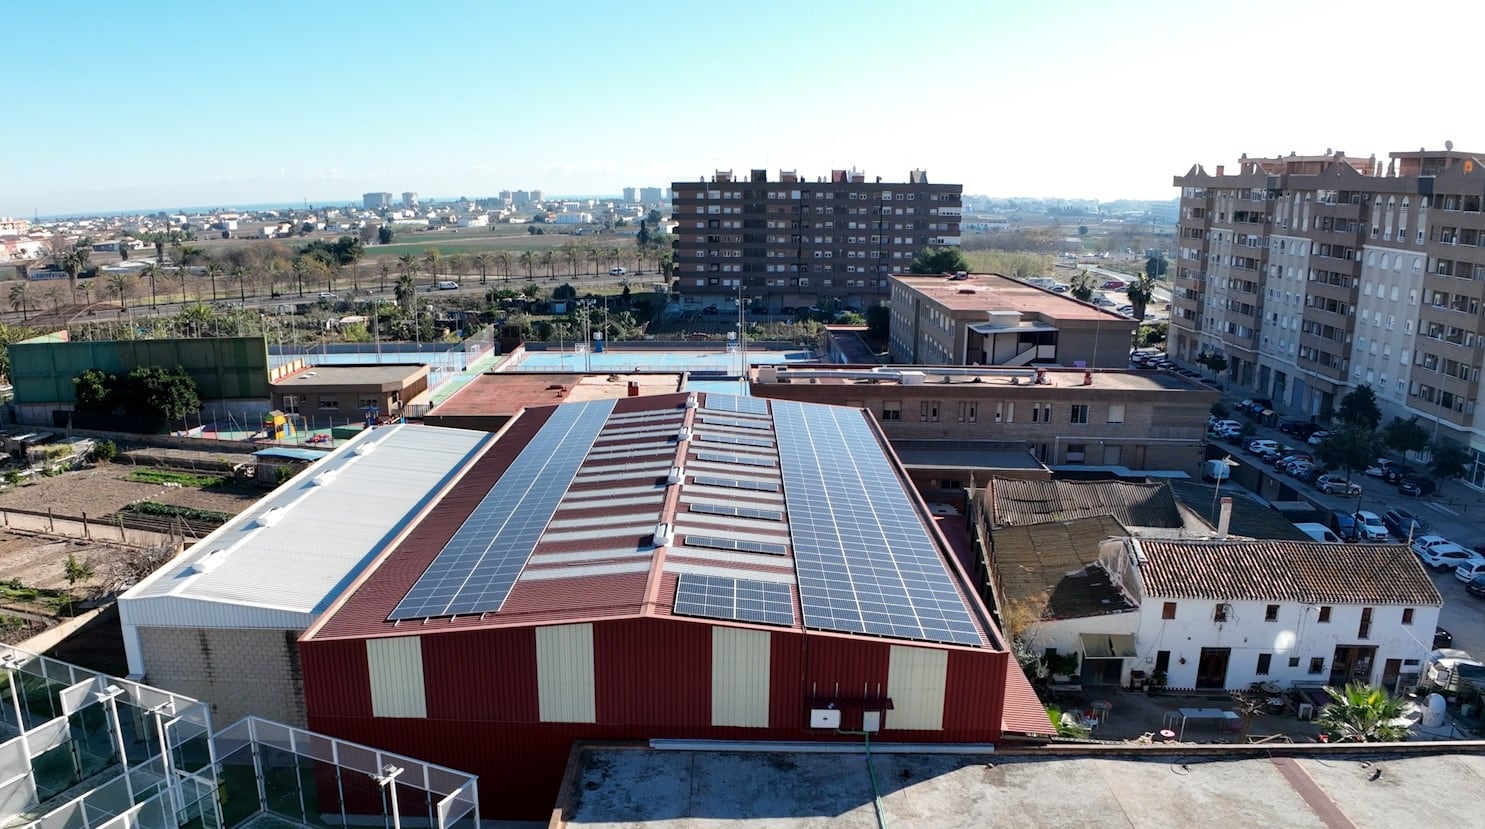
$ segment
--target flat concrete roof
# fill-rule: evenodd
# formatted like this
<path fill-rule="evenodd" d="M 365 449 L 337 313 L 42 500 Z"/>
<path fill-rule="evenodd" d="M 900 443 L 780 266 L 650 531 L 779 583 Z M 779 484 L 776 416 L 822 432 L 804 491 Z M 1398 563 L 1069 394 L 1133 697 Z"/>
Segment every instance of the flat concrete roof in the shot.
<path fill-rule="evenodd" d="M 512 371 L 508 372 L 488 372 L 473 379 L 463 388 L 429 413 L 438 416 L 491 415 L 513 415 L 528 407 L 552 405 L 564 402 L 579 402 L 628 396 L 629 383 L 638 383 L 641 396 L 678 392 L 681 386 L 680 373 L 631 373 L 627 374 Z"/>
<path fill-rule="evenodd" d="M 899 385 L 899 372 L 914 372 L 924 374 L 924 387 L 942 385 L 996 387 L 1016 385 L 1030 387 L 1025 379 L 1013 384 L 1010 374 L 996 375 L 997 367 L 984 367 L 984 373 L 979 375 L 964 373 L 976 367 L 957 366 L 941 367 L 923 365 L 851 366 L 809 365 L 791 367 L 777 366 L 777 375 L 780 379 L 794 377 L 796 382 L 809 382 L 808 377 L 822 385 Z M 1091 374 L 1091 388 L 1106 390 L 1177 391 L 1210 391 L 1215 398 L 1221 394 L 1208 386 L 1165 371 L 1126 369 L 1086 369 L 1046 367 L 1045 377 L 1050 385 L 1056 387 L 1082 387 L 1086 370 Z M 758 366 L 749 370 L 753 383 L 760 384 Z M 1013 369 L 1018 374 L 1026 374 L 1041 366 Z M 868 377 L 862 375 L 869 370 L 878 376 Z"/>
<path fill-rule="evenodd" d="M 994 273 L 973 273 L 961 280 L 942 275 L 896 274 L 892 277 L 953 311 L 977 312 L 982 311 L 1012 311 L 1037 314 L 1056 319 L 1099 321 L 1115 321 L 1127 324 L 1136 324 L 1131 319 L 1058 293 Z"/>
<path fill-rule="evenodd" d="M 314 365 L 269 384 L 275 390 L 282 390 L 291 387 L 363 385 L 384 385 L 389 383 L 404 382 L 409 378 L 427 370 L 427 364 L 388 364 L 334 365 Z"/>
<path fill-rule="evenodd" d="M 961 756 L 884 752 L 875 744 L 869 763 L 863 750 L 845 754 L 663 750 L 609 746 L 579 746 L 552 825 L 604 829 L 646 825 L 712 829 L 733 829 L 744 826 L 874 829 L 879 826 L 872 789 L 876 788 L 887 825 L 931 829 L 983 826 L 1073 827 L 1120 826 L 1179 829 L 1211 822 L 1227 827 L 1321 829 L 1413 826 L 1437 821 L 1467 823 L 1485 807 L 1485 743 L 1454 743 L 1431 754 L 1318 746 L 1251 747 L 1274 752 L 1269 757 L 1255 751 L 1121 748 L 1106 753 L 1039 750 Z"/>

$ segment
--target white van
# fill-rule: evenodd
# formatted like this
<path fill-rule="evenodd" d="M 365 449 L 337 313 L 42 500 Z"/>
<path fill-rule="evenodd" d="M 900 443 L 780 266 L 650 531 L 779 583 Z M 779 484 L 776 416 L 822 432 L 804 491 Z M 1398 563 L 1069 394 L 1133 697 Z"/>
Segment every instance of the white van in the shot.
<path fill-rule="evenodd" d="M 1203 476 L 1206 481 L 1222 481 L 1230 478 L 1232 465 L 1223 459 L 1212 459 L 1204 462 L 1203 467 Z"/>
<path fill-rule="evenodd" d="M 452 281 L 440 281 L 436 283 L 437 290 L 459 290 L 459 283 Z"/>
<path fill-rule="evenodd" d="M 1328 528 L 1324 525 L 1317 523 L 1296 523 L 1295 526 L 1316 542 L 1342 543 L 1340 539 Z"/>

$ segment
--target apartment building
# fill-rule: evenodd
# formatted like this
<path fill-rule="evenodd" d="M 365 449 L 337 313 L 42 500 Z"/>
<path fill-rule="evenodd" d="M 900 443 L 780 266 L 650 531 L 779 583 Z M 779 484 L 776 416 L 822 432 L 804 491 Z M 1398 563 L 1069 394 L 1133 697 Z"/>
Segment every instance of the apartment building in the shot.
<path fill-rule="evenodd" d="M 1384 171 L 1375 156 L 1360 160 L 1335 151 L 1322 155 L 1240 159 L 1235 174 L 1220 166 L 1211 175 L 1199 164 L 1173 182 L 1181 188 L 1178 251 L 1173 276 L 1170 352 L 1175 359 L 1189 362 L 1204 354 L 1221 353 L 1228 361 L 1228 381 L 1292 415 L 1327 417 L 1347 391 L 1366 383 L 1375 390 L 1385 416 L 1418 416 L 1439 436 L 1469 447 L 1475 459 L 1465 480 L 1485 488 L 1485 418 L 1476 412 L 1485 328 L 1479 309 L 1485 294 L 1485 179 L 1484 156 L 1447 148 L 1391 153 Z"/>
<path fill-rule="evenodd" d="M 671 193 L 676 239 L 676 286 L 683 296 L 734 300 L 741 294 L 756 306 L 775 312 L 783 308 L 827 304 L 861 310 L 886 298 L 889 273 L 906 270 L 912 259 L 927 246 L 959 246 L 962 185 L 929 183 L 926 171 L 912 170 L 907 182 L 889 183 L 857 171 L 833 170 L 828 178 L 809 179 L 787 170 L 770 182 L 766 170 L 755 169 L 744 179 L 734 177 L 731 171 L 718 171 L 708 180 L 672 183 Z"/>
<path fill-rule="evenodd" d="M 389 192 L 368 192 L 363 195 L 363 209 L 370 210 L 384 210 L 390 208 L 392 205 L 393 194 Z"/>
<path fill-rule="evenodd" d="M 894 363 L 975 365 L 1017 367 L 1039 365 L 1085 368 L 1127 368 L 1135 321 L 1086 302 L 997 274 L 914 275 L 897 273 L 888 278 L 891 313 L 888 345 Z"/>

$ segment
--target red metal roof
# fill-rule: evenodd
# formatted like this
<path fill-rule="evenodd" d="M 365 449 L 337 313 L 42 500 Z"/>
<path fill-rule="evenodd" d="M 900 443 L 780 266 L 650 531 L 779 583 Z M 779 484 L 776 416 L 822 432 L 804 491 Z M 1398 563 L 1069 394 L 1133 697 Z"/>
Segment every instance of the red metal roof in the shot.
<path fill-rule="evenodd" d="M 696 475 L 725 477 L 782 484 L 773 422 L 766 414 L 721 412 L 687 405 L 689 395 L 680 393 L 617 399 L 498 612 L 387 622 L 388 616 L 556 410 L 553 406 L 525 410 L 399 542 L 308 631 L 306 639 L 378 636 L 645 616 L 671 617 L 678 578 L 687 573 L 788 584 L 794 612 L 792 630 L 804 630 L 783 492 L 724 488 L 696 483 Z M 982 648 L 999 649 L 999 637 L 968 581 L 966 570 L 920 505 L 920 511 L 966 609 L 982 628 Z M 707 537 L 757 542 L 782 548 L 783 554 L 707 546 Z M 770 515 L 729 515 L 691 509 L 696 504 L 757 507 Z M 674 528 L 670 544 L 654 547 L 654 534 L 661 523 Z M 726 422 L 751 417 L 768 428 L 748 430 Z M 685 469 L 682 486 L 668 485 L 667 477 L 676 464 Z M 699 440 L 701 433 L 749 439 L 754 443 Z M 731 620 L 677 616 L 706 624 L 745 625 Z M 883 451 L 894 465 L 898 462 L 882 440 Z"/>
<path fill-rule="evenodd" d="M 1014 659 L 1009 659 L 1007 666 L 1001 729 L 1002 733 L 1047 736 L 1055 736 L 1055 730 L 1046 711 L 1020 666 Z"/>

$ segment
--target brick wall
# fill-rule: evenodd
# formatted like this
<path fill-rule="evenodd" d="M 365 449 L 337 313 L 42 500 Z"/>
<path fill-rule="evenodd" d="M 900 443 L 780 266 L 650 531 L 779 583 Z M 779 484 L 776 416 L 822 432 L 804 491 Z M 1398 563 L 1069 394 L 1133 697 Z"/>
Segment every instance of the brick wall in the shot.
<path fill-rule="evenodd" d="M 297 641 L 300 631 L 241 629 L 202 629 L 142 627 L 138 631 L 149 684 L 209 702 L 216 727 L 220 728 L 250 714 L 304 727 L 306 723 Z"/>

